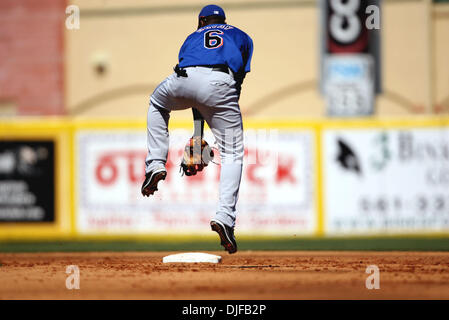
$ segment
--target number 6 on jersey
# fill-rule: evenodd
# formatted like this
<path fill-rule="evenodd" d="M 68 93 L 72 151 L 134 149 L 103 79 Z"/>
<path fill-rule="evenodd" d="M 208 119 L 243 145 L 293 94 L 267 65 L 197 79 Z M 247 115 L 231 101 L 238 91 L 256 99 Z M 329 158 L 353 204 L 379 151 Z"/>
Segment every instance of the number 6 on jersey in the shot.
<path fill-rule="evenodd" d="M 204 44 L 205 48 L 210 49 L 215 49 L 223 45 L 223 38 L 218 35 L 223 35 L 223 32 L 218 30 L 211 30 L 204 33 Z"/>

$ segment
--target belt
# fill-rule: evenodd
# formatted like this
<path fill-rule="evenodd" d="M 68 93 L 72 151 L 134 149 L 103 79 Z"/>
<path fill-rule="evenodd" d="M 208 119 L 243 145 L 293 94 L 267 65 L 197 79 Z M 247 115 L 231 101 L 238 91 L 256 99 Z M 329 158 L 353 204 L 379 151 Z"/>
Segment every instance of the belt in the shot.
<path fill-rule="evenodd" d="M 229 71 L 229 67 L 226 65 L 199 65 L 195 67 L 200 67 L 211 68 L 213 72 L 214 71 L 222 72 L 227 74 L 231 73 Z"/>
<path fill-rule="evenodd" d="M 176 73 L 178 77 L 187 77 L 187 74 L 185 70 L 184 71 L 185 68 L 194 67 L 200 67 L 211 68 L 213 72 L 214 71 L 222 72 L 227 74 L 231 74 L 232 75 L 228 66 L 226 65 L 206 65 L 190 66 L 182 68 L 179 67 L 179 64 L 177 64 L 174 68 L 174 70 Z"/>
<path fill-rule="evenodd" d="M 228 74 L 229 74 L 229 67 L 225 65 L 217 65 L 213 66 L 209 66 L 211 67 L 213 71 L 217 71 L 222 72 Z"/>

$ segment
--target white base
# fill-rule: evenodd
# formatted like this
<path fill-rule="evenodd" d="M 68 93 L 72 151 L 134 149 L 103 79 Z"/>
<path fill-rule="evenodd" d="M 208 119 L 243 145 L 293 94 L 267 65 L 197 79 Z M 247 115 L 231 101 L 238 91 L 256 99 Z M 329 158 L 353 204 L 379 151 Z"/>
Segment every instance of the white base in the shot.
<path fill-rule="evenodd" d="M 182 253 L 170 255 L 163 258 L 163 263 L 217 263 L 221 262 L 221 256 L 219 256 L 211 254 L 195 252 L 191 252 L 189 253 Z"/>

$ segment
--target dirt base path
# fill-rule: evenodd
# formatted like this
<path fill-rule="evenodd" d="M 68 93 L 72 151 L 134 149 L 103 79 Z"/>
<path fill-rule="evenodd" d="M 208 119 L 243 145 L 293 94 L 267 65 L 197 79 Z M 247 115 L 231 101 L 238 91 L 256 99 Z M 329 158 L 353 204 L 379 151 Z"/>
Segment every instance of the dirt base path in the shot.
<path fill-rule="evenodd" d="M 449 299 L 449 252 L 329 252 L 293 251 L 257 252 L 243 251 L 233 255 L 222 252 L 209 252 L 223 256 L 222 263 L 216 265 L 206 264 L 162 264 L 162 257 L 173 252 L 135 252 L 119 253 L 115 252 L 87 253 L 20 253 L 14 254 L 0 253 L 0 299 L 187 299 L 347 299 Z M 78 265 L 80 272 L 80 290 L 70 290 L 66 289 L 66 268 L 70 265 Z M 380 272 L 380 289 L 368 290 L 365 286 L 366 278 L 371 275 L 364 272 L 369 265 L 378 265 Z"/>

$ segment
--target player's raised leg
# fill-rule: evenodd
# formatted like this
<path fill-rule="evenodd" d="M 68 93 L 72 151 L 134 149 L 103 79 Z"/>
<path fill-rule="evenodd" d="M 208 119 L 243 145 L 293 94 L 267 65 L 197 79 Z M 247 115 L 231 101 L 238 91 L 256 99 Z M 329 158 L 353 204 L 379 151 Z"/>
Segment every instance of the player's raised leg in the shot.
<path fill-rule="evenodd" d="M 164 108 L 156 107 L 151 101 L 150 104 L 147 115 L 147 148 L 148 152 L 145 163 L 145 173 L 164 167 L 167 159 L 169 144 L 169 137 L 168 126 L 170 115 L 170 111 Z"/>
<path fill-rule="evenodd" d="M 167 174 L 165 167 L 168 153 L 169 143 L 168 124 L 170 116 L 169 110 L 157 107 L 150 101 L 147 117 L 147 146 L 148 152 L 145 163 L 145 179 L 140 190 L 144 196 L 148 196 L 154 194 L 154 192 L 158 190 L 157 187 L 159 180 L 164 180 Z"/>
<path fill-rule="evenodd" d="M 168 124 L 170 116 L 169 110 L 157 107 L 150 101 L 147 118 L 147 146 L 148 152 L 145 163 L 145 179 L 142 185 L 141 191 L 144 196 L 152 195 L 157 189 L 158 182 L 165 179 L 167 173 L 165 168 L 165 164 L 167 159 L 169 144 Z"/>
<path fill-rule="evenodd" d="M 169 90 L 170 86 L 169 83 L 175 80 L 173 76 L 169 76 L 156 88 L 151 96 L 147 116 L 147 149 L 148 151 L 145 163 L 145 179 L 142 185 L 141 191 L 144 196 L 152 195 L 157 189 L 157 185 L 160 180 L 164 180 L 167 174 L 165 167 L 169 148 L 169 137 L 168 126 L 170 115 L 170 105 L 173 104 L 173 99 Z"/>
<path fill-rule="evenodd" d="M 157 189 L 157 185 L 160 180 L 164 180 L 167 174 L 165 167 L 167 159 L 169 147 L 169 137 L 168 126 L 171 110 L 179 110 L 191 107 L 193 102 L 190 99 L 188 90 L 185 91 L 186 83 L 175 74 L 172 74 L 159 84 L 151 96 L 150 103 L 147 115 L 147 147 L 148 151 L 145 163 L 145 180 L 142 186 L 141 191 L 144 196 L 152 195 Z"/>

